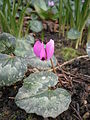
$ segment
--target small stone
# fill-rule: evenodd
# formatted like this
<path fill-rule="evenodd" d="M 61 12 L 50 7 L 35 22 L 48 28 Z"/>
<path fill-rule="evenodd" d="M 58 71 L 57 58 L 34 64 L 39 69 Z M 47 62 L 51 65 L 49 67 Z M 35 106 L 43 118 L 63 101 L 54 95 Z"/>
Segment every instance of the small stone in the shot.
<path fill-rule="evenodd" d="M 84 100 L 84 105 L 88 104 L 87 103 L 87 100 Z"/>

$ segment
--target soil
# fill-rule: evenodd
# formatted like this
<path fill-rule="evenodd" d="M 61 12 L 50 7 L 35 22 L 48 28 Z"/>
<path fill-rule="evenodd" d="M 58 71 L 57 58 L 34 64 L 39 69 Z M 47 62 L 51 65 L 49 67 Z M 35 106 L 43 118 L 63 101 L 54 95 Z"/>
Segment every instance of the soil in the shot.
<path fill-rule="evenodd" d="M 58 67 L 57 72 L 60 77 L 61 81 L 58 82 L 57 86 L 60 87 L 67 89 L 71 94 L 72 96 L 72 100 L 70 105 L 67 111 L 64 112 L 56 118 L 55 119 L 51 118 L 44 118 L 35 114 L 28 114 L 23 110 L 17 107 L 14 101 L 14 97 L 15 97 L 19 89 L 22 85 L 23 82 L 17 82 L 17 83 L 13 85 L 8 87 L 4 87 L 0 88 L 0 120 L 90 120 L 90 59 L 87 57 L 80 59 L 76 59 L 70 63 L 69 63 L 61 68 L 59 68 Z M 46 33 L 45 36 L 47 40 L 51 39 L 51 38 L 55 40 L 55 45 L 56 49 L 55 54 L 57 58 L 59 64 L 62 64 L 64 61 L 60 53 L 60 51 L 61 47 L 65 46 L 69 46 L 69 42 L 64 39 L 66 38 L 59 38 L 57 33 Z M 38 36 L 39 38 L 39 35 Z"/>

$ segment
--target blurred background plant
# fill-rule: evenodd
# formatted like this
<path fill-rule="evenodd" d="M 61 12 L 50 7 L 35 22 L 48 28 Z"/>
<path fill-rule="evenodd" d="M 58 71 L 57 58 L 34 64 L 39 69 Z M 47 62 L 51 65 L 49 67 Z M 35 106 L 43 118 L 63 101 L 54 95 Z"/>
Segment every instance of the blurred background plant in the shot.
<path fill-rule="evenodd" d="M 46 20 L 56 20 L 58 17 L 59 16 L 57 6 L 56 8 L 57 2 L 56 0 L 55 1 L 51 1 L 52 2 L 54 3 L 51 5 L 49 3 L 50 1 L 48 0 L 49 1 L 42 0 L 38 0 L 33 3 L 33 4 L 36 11 L 41 18 L 41 19 Z"/>
<path fill-rule="evenodd" d="M 81 0 L 63 0 L 63 2 L 65 6 L 65 8 L 68 13 L 67 14 L 69 19 L 67 19 L 68 26 L 72 29 L 73 29 L 73 32 L 76 40 L 78 41 L 76 41 L 76 45 L 75 48 L 77 49 L 79 45 L 80 45 L 84 42 L 82 38 L 83 34 L 83 30 L 85 29 L 87 21 L 88 21 L 90 14 L 90 1 L 89 0 L 85 0 L 84 2 Z M 80 31 L 80 36 L 78 36 L 76 35 L 78 34 L 79 34 Z M 77 39 L 76 38 L 76 36 L 78 37 L 77 38 Z"/>
<path fill-rule="evenodd" d="M 1 28 L 3 32 L 8 32 L 17 37 L 21 37 L 22 35 L 22 30 L 24 17 L 26 10 L 29 5 L 29 3 L 26 4 L 26 6 L 21 6 L 23 7 L 22 11 L 19 11 L 19 8 L 22 2 L 21 0 L 16 1 L 16 0 L 11 1 L 13 0 L 3 0 L 1 1 L 0 16 L 0 22 Z"/>
<path fill-rule="evenodd" d="M 56 20 L 59 27 L 58 32 L 59 32 L 59 36 L 66 37 L 68 41 L 68 39 L 72 40 L 72 44 L 70 45 L 74 44 L 74 48 L 76 48 L 76 49 L 80 46 L 82 46 L 83 47 L 86 43 L 88 39 L 90 39 L 90 0 L 84 0 L 86 1 L 78 0 L 17 0 L 1 0 L 0 3 L 0 23 L 2 30 L 2 32 L 8 32 L 12 34 L 17 37 L 20 37 L 31 32 L 31 31 L 37 33 L 42 31 L 42 37 L 44 34 L 44 29 L 43 22 L 46 21 L 51 21 L 56 24 Z M 29 19 L 27 25 L 26 24 L 25 34 L 23 34 L 24 18 L 24 17 L 28 16 Z M 83 37 L 85 36 L 83 31 L 86 30 L 86 32 L 88 32 L 87 38 Z M 50 2 L 54 4 L 50 5 Z"/>

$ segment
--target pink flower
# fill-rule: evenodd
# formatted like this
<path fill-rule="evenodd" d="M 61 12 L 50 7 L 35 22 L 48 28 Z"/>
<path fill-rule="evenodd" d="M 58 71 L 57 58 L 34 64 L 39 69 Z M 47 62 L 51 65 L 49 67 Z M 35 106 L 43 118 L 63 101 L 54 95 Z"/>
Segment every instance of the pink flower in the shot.
<path fill-rule="evenodd" d="M 52 59 L 52 57 L 54 53 L 54 42 L 51 38 L 50 41 L 46 44 L 46 48 L 44 48 L 44 45 L 42 41 L 42 44 L 39 40 L 35 42 L 37 43 L 34 44 L 33 50 L 36 56 L 40 58 L 42 60 L 49 60 L 51 57 Z"/>
<path fill-rule="evenodd" d="M 82 0 L 82 3 L 86 2 L 84 1 L 86 0 Z"/>
<path fill-rule="evenodd" d="M 50 7 L 54 6 L 54 1 L 48 1 L 48 6 L 52 6 Z"/>

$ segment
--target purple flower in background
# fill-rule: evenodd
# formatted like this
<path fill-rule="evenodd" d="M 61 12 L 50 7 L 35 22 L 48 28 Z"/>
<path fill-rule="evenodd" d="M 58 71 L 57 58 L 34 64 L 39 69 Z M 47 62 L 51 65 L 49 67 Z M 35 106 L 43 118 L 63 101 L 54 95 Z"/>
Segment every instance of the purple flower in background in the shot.
<path fill-rule="evenodd" d="M 82 0 L 82 3 L 86 2 L 84 1 L 86 0 Z"/>
<path fill-rule="evenodd" d="M 49 6 L 53 7 L 54 5 L 54 1 L 48 1 L 48 6 Z"/>
<path fill-rule="evenodd" d="M 42 44 L 39 40 L 35 42 L 37 43 L 34 44 L 33 50 L 36 56 L 40 58 L 40 60 L 50 60 L 50 57 L 51 59 L 54 53 L 54 42 L 51 38 L 50 41 L 47 43 L 45 49 L 44 46 L 43 41 Z"/>

